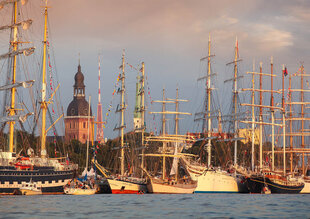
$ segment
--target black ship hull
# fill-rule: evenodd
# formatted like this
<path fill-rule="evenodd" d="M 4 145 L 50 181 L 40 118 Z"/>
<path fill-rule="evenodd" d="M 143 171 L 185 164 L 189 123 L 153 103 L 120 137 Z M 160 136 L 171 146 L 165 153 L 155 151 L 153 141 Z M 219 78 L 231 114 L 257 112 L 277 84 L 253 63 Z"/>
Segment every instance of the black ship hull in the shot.
<path fill-rule="evenodd" d="M 254 175 L 252 176 L 247 178 L 246 180 L 247 186 L 251 194 L 252 193 L 263 193 L 263 189 L 266 185 L 270 189 L 271 193 L 280 194 L 298 194 L 303 189 L 304 185 L 300 183 L 295 185 L 288 185 L 284 183 L 276 182 L 267 177 L 262 176 L 258 175 Z"/>
<path fill-rule="evenodd" d="M 50 167 L 36 167 L 31 170 L 18 170 L 13 167 L 5 167 L 1 166 L 0 169 L 0 195 L 9 195 L 18 193 L 19 188 L 21 187 L 23 183 L 32 181 L 37 183 L 42 189 L 42 194 L 64 194 L 63 186 L 67 184 L 74 176 L 74 170 L 57 171 Z"/>
<path fill-rule="evenodd" d="M 247 177 L 246 180 L 246 185 L 250 193 L 262 193 L 265 183 L 264 181 L 264 177 L 258 175 L 254 175 L 250 177 Z"/>
<path fill-rule="evenodd" d="M 250 192 L 247 186 L 247 182 L 245 177 L 241 175 L 237 175 L 238 188 L 238 192 L 241 193 L 248 193 Z"/>
<path fill-rule="evenodd" d="M 278 183 L 277 183 L 273 181 L 268 178 L 266 178 L 266 183 L 269 188 L 271 192 L 271 193 L 286 194 L 298 194 L 303 189 L 304 185 L 305 184 L 293 185 L 286 185 Z"/>

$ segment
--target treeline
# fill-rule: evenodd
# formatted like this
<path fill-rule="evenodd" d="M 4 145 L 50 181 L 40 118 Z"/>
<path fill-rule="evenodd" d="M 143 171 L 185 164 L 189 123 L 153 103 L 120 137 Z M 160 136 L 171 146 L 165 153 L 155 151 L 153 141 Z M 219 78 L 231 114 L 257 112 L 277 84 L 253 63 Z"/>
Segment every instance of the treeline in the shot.
<path fill-rule="evenodd" d="M 109 139 L 106 143 L 102 144 L 95 143 L 89 145 L 89 162 L 88 167 L 92 166 L 91 160 L 95 156 L 99 164 L 103 166 L 112 173 L 119 173 L 120 169 L 120 137 L 113 139 Z M 79 165 L 79 174 L 83 171 L 86 165 L 86 155 L 87 143 L 83 144 L 77 140 L 72 140 L 69 144 L 65 144 L 63 138 L 54 138 L 49 137 L 49 141 L 47 144 L 47 150 L 49 157 L 68 157 L 73 162 Z M 142 151 L 141 138 L 141 133 L 129 132 L 124 135 L 125 149 L 125 171 L 130 174 L 134 174 L 139 176 L 142 172 L 140 168 L 141 164 L 141 155 Z M 212 166 L 220 166 L 225 169 L 233 163 L 234 155 L 234 142 L 227 142 L 212 140 L 212 145 L 211 149 L 212 157 L 211 162 Z M 28 148 L 31 147 L 37 155 L 40 154 L 40 137 L 21 131 L 16 131 L 15 139 L 16 145 L 16 153 L 26 157 Z M 238 163 L 246 167 L 251 167 L 251 141 L 245 144 L 238 140 L 237 146 L 238 150 L 237 158 Z M 188 153 L 195 154 L 201 163 L 207 163 L 207 159 L 206 142 L 202 141 L 197 141 L 188 150 L 184 149 L 183 152 Z M 145 166 L 151 173 L 155 174 L 161 172 L 162 161 L 161 157 L 151 157 L 145 157 Z M 144 150 L 145 154 L 152 154 L 157 153 L 162 149 L 162 144 L 157 142 L 148 142 Z M 0 132 L 0 149 L 3 151 L 8 151 L 8 135 Z M 275 160 L 275 166 L 283 166 L 282 153 L 276 153 Z M 255 145 L 255 165 L 258 165 L 259 151 L 259 145 Z M 264 164 L 271 163 L 271 154 L 264 153 Z M 263 145 L 263 151 L 271 151 L 271 143 L 268 142 Z M 173 158 L 166 158 L 167 166 L 167 173 L 172 165 Z M 283 148 L 275 148 L 276 152 Z M 294 156 L 294 166 L 297 161 Z M 150 134 L 146 133 L 146 137 Z"/>

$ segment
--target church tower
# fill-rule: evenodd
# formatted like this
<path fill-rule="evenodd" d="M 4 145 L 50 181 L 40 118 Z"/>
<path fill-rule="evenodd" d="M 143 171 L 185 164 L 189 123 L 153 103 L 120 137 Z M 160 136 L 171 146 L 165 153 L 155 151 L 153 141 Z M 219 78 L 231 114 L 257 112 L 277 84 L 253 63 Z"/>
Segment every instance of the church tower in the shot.
<path fill-rule="evenodd" d="M 136 98 L 135 102 L 134 117 L 134 128 L 135 132 L 141 132 L 142 125 L 141 110 L 141 87 L 140 80 L 141 80 L 139 75 L 137 76 L 136 89 Z"/>
<path fill-rule="evenodd" d="M 67 115 L 64 119 L 65 123 L 65 142 L 69 142 L 74 139 L 78 140 L 82 143 L 86 143 L 88 138 L 88 116 L 89 104 L 85 98 L 85 93 L 84 76 L 81 71 L 81 67 L 79 63 L 78 70 L 74 77 L 75 81 L 73 88 L 73 99 L 69 105 L 67 109 Z M 90 119 L 89 136 L 89 140 L 93 142 L 93 130 L 94 118 L 92 115 L 92 111 L 90 107 Z"/>

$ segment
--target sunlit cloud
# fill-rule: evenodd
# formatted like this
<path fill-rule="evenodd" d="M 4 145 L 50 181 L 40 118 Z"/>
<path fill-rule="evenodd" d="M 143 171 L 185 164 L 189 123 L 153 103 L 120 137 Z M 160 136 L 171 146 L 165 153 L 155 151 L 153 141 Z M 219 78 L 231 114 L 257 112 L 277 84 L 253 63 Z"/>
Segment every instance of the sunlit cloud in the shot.
<path fill-rule="evenodd" d="M 284 49 L 289 46 L 293 46 L 294 45 L 293 41 L 293 37 L 291 32 L 286 31 L 275 28 L 272 26 L 268 24 L 256 24 L 252 30 L 252 33 L 255 37 L 261 48 L 259 48 L 264 50 L 273 49 L 280 49 L 278 50 Z"/>
<path fill-rule="evenodd" d="M 109 102 L 112 88 L 111 81 L 116 78 L 115 73 L 119 65 L 122 49 L 126 49 L 126 57 L 137 64 L 141 60 L 145 61 L 152 88 L 152 98 L 156 99 L 161 97 L 160 88 L 164 82 L 167 87 L 173 87 L 178 81 L 180 88 L 186 87 L 190 90 L 195 77 L 195 69 L 199 64 L 199 59 L 206 54 L 209 34 L 211 34 L 212 46 L 212 54 L 216 55 L 214 59 L 216 71 L 225 73 L 226 63 L 232 60 L 234 53 L 235 40 L 238 36 L 240 56 L 243 60 L 242 64 L 251 63 L 253 58 L 266 59 L 273 55 L 276 60 L 282 63 L 291 62 L 293 68 L 299 59 L 306 61 L 310 59 L 309 53 L 310 23 L 310 2 L 299 0 L 294 1 L 288 0 L 275 1 L 259 0 L 254 1 L 242 0 L 223 0 L 219 1 L 203 0 L 190 1 L 186 0 L 158 0 L 154 1 L 146 0 L 53 0 L 49 10 L 51 40 L 55 49 L 58 69 L 65 74 L 60 76 L 63 81 L 70 86 L 64 88 L 64 103 L 70 102 L 72 98 L 72 84 L 79 52 L 81 56 L 81 62 L 87 88 L 87 94 L 97 95 L 97 83 L 96 79 L 97 63 L 96 63 L 98 52 L 102 52 L 103 86 L 103 102 Z M 34 27 L 42 18 L 43 8 L 39 7 L 45 2 L 40 0 L 33 0 L 29 3 L 37 8 L 37 17 L 30 16 L 34 21 Z M 1 37 L 2 42 L 6 42 L 8 38 Z M 43 40 L 38 38 L 39 47 Z M 6 16 L 0 14 L 0 24 L 1 18 Z M 191 99 L 190 92 L 186 93 Z M 41 28 L 39 33 L 43 33 Z"/>
<path fill-rule="evenodd" d="M 310 7 L 294 6 L 291 10 L 290 14 L 292 15 L 290 16 L 294 16 L 295 19 L 300 22 L 304 22 L 309 24 L 310 20 L 310 12 L 309 14 Z"/>

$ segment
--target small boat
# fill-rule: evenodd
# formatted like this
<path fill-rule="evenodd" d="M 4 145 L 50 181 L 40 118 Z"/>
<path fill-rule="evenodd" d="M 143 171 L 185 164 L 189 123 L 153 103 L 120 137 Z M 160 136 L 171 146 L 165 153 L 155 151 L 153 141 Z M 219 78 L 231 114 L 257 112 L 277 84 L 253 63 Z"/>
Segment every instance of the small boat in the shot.
<path fill-rule="evenodd" d="M 271 190 L 269 189 L 268 185 L 265 185 L 263 188 L 263 189 L 262 193 L 265 194 L 271 194 Z"/>
<path fill-rule="evenodd" d="M 21 188 L 19 189 L 22 195 L 42 195 L 42 191 L 41 187 L 37 186 L 37 183 L 32 181 L 31 179 L 30 182 L 23 183 Z"/>
<path fill-rule="evenodd" d="M 97 187 L 94 183 L 92 183 L 89 181 L 87 181 L 87 173 L 83 179 L 78 178 L 73 180 L 66 185 L 64 187 L 64 194 L 71 195 L 92 195 L 96 193 L 98 188 Z"/>
<path fill-rule="evenodd" d="M 96 192 L 96 188 L 91 188 L 88 186 L 83 187 L 85 188 L 71 188 L 69 187 L 64 189 L 65 194 L 68 195 L 94 195 Z"/>

